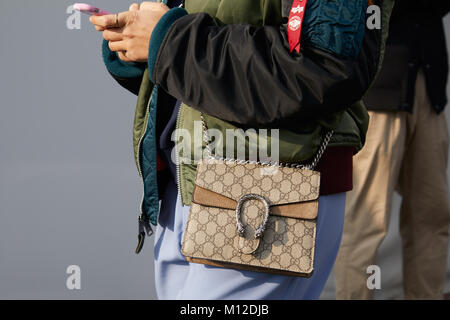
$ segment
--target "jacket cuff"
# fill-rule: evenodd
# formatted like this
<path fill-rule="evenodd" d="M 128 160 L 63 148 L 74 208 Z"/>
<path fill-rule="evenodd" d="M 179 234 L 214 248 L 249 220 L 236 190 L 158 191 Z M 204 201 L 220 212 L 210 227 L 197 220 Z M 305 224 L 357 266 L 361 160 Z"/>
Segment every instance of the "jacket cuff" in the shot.
<path fill-rule="evenodd" d="M 164 39 L 168 31 L 174 22 L 183 16 L 187 15 L 187 11 L 185 9 L 177 7 L 169 10 L 168 12 L 164 14 L 156 25 L 153 31 L 150 39 L 148 59 L 148 65 L 150 80 L 155 84 L 154 69 L 159 50 Z"/>
<path fill-rule="evenodd" d="M 104 63 L 108 71 L 114 76 L 118 78 L 123 78 L 127 79 L 136 78 L 142 77 L 145 70 L 145 64 L 141 63 L 129 62 L 124 62 L 118 57 L 117 53 L 110 50 L 107 40 L 103 40 L 102 47 L 102 54 Z"/>

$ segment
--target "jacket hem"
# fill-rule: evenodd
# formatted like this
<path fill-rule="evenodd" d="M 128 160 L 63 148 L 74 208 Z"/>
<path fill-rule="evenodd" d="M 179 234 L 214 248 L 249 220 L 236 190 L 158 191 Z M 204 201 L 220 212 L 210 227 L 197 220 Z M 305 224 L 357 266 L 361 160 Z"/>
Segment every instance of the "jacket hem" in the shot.
<path fill-rule="evenodd" d="M 132 62 L 124 62 L 118 57 L 117 53 L 110 50 L 107 40 L 103 40 L 102 45 L 102 55 L 104 63 L 109 73 L 111 73 L 114 77 L 130 79 L 139 78 L 143 75 L 145 68 L 145 64 Z"/>

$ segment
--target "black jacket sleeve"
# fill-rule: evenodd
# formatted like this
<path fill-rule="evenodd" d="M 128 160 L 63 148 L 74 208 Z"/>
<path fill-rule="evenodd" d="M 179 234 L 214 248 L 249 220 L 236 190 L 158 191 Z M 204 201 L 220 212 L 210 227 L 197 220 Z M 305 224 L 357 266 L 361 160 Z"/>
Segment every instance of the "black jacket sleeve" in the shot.
<path fill-rule="evenodd" d="M 345 109 L 362 98 L 372 81 L 377 71 L 380 55 L 381 31 L 376 29 L 372 31 L 367 29 L 359 55 L 354 58 L 342 58 L 328 52 L 304 45 L 300 54 L 290 53 L 286 30 L 284 26 L 279 27 L 273 26 L 254 27 L 250 25 L 232 25 L 218 26 L 212 17 L 205 13 L 189 14 L 177 20 L 171 27 L 164 39 L 158 53 L 153 73 L 153 81 L 170 94 L 202 112 L 238 124 L 258 126 L 278 126 L 284 128 L 296 128 L 300 120 L 322 117 Z"/>
<path fill-rule="evenodd" d="M 427 20 L 436 20 L 436 18 L 442 18 L 447 15 L 450 10 L 450 0 L 432 0 L 434 1 L 426 0 L 396 0 L 394 8 L 391 17 L 391 21 L 395 22 L 401 20 L 408 19 L 411 21 L 415 20 L 420 23 L 422 23 Z"/>
<path fill-rule="evenodd" d="M 444 17 L 449 13 L 450 9 L 450 0 L 449 2 L 448 0 L 443 3 L 441 3 L 441 5 L 439 9 L 440 16 L 443 17 Z"/>

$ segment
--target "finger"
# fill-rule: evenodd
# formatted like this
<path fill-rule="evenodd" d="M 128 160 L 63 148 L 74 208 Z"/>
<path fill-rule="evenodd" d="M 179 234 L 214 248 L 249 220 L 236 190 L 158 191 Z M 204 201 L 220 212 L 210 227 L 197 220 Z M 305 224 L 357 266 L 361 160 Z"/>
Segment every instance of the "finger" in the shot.
<path fill-rule="evenodd" d="M 108 41 L 119 41 L 123 40 L 123 28 L 114 28 L 110 29 L 105 29 L 103 32 L 103 38 Z"/>
<path fill-rule="evenodd" d="M 97 26 L 105 28 L 112 28 L 123 27 L 126 23 L 128 15 L 128 12 L 122 12 L 117 15 L 117 19 L 116 21 L 116 16 L 115 14 L 100 16 L 91 16 L 90 18 L 90 22 Z"/>
<path fill-rule="evenodd" d="M 163 4 L 160 3 L 147 1 L 146 2 L 142 2 L 140 5 L 140 10 L 154 10 Z"/>
<path fill-rule="evenodd" d="M 110 41 L 109 43 L 109 47 L 111 51 L 119 52 L 122 51 L 126 51 L 127 47 L 126 46 L 126 42 L 124 41 Z"/>
<path fill-rule="evenodd" d="M 103 31 L 105 28 L 101 26 L 97 25 L 94 23 L 93 22 L 91 19 L 93 17 L 92 15 L 89 19 L 90 21 L 94 26 L 94 28 L 98 31 Z"/>
<path fill-rule="evenodd" d="M 121 60 L 125 62 L 131 62 L 131 60 L 125 56 L 127 55 L 124 54 L 124 52 L 118 52 L 118 55 Z"/>
<path fill-rule="evenodd" d="M 138 11 L 140 9 L 140 5 L 138 3 L 134 3 L 130 5 L 129 10 L 130 11 Z"/>
<path fill-rule="evenodd" d="M 104 21 L 99 18 L 102 16 L 97 16 L 93 15 L 89 17 L 89 20 L 94 26 L 99 27 L 100 27 L 100 22 Z"/>

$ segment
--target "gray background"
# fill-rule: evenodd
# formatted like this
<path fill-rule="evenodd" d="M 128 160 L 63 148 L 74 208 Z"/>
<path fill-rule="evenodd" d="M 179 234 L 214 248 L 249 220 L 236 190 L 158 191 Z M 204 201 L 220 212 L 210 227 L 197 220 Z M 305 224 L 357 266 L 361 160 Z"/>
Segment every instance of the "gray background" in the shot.
<path fill-rule="evenodd" d="M 0 4 L 0 209 L 0 299 L 156 299 L 153 279 L 152 242 L 148 241 L 140 256 L 134 254 L 137 230 L 136 220 L 142 189 L 133 161 L 131 129 L 134 113 L 135 97 L 118 86 L 108 75 L 102 63 L 100 50 L 101 36 L 91 28 L 86 16 L 82 17 L 81 30 L 67 30 L 66 25 L 66 8 L 73 2 L 50 0 L 2 0 Z M 398 212 L 399 200 L 397 196 L 389 235 L 382 247 L 378 263 L 382 270 L 382 289 L 376 293 L 376 298 L 401 298 L 401 265 L 398 232 Z M 81 290 L 67 290 L 66 285 L 66 267 L 78 264 L 81 268 Z M 95 5 L 111 11 L 127 10 L 129 2 L 121 0 L 95 0 Z M 332 277 L 321 297 L 333 298 Z M 446 29 L 450 32 L 450 18 L 446 17 Z M 450 291 L 450 273 L 447 282 Z"/>

